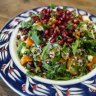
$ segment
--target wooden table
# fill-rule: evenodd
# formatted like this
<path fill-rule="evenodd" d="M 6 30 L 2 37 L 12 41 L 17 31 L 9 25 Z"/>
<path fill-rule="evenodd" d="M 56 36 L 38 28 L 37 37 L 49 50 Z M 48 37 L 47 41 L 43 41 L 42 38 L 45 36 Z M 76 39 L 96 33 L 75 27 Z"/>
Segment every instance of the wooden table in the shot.
<path fill-rule="evenodd" d="M 5 23 L 11 18 L 18 14 L 19 13 L 24 11 L 30 9 L 40 6 L 45 6 L 50 4 L 51 3 L 58 5 L 63 5 L 72 6 L 86 10 L 90 12 L 91 13 L 96 14 L 96 0 L 0 0 L 0 28 L 2 28 Z M 4 82 L 0 79 L 0 96 L 19 96 L 14 92 L 10 89 L 10 88 L 6 86 Z"/>

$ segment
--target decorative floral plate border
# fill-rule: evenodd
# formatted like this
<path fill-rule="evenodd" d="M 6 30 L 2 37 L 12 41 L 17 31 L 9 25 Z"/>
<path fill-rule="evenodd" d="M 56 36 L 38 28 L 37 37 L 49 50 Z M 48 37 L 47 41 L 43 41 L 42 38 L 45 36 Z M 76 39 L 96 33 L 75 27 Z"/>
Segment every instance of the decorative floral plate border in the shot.
<path fill-rule="evenodd" d="M 27 18 L 28 18 L 30 12 L 36 12 L 42 10 L 42 8 L 48 8 L 46 7 L 40 7 L 38 8 L 34 8 L 36 9 L 29 10 L 20 14 L 14 18 L 9 21 L 3 28 L 0 33 L 0 76 L 9 87 L 21 96 L 96 96 L 96 75 L 93 77 L 87 80 L 77 84 L 71 85 L 62 86 L 49 84 L 42 83 L 31 78 L 27 76 L 19 70 L 17 66 L 15 64 L 11 57 L 9 49 L 9 43 L 11 34 L 19 23 Z M 95 24 L 96 22 L 96 16 L 95 16 L 80 9 L 78 9 L 71 7 L 67 7 L 68 10 L 74 10 L 79 14 L 83 15 L 87 15 Z M 59 7 L 63 7 L 61 6 L 56 6 Z"/>

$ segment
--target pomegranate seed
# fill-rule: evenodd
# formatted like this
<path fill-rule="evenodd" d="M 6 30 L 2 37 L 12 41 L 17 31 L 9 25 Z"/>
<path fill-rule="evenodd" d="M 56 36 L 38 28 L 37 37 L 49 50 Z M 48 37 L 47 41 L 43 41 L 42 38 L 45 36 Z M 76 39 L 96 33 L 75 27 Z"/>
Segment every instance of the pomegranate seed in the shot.
<path fill-rule="evenodd" d="M 53 21 L 54 24 L 57 25 L 58 24 L 58 20 Z"/>
<path fill-rule="evenodd" d="M 62 16 L 62 17 L 64 20 L 66 16 L 65 15 L 64 13 Z"/>
<path fill-rule="evenodd" d="M 54 28 L 57 26 L 53 23 L 51 27 Z"/>
<path fill-rule="evenodd" d="M 45 35 L 48 35 L 49 31 L 48 33 L 48 30 L 45 30 L 44 34 L 45 32 Z"/>
<path fill-rule="evenodd" d="M 47 13 L 44 15 L 50 16 L 50 9 L 47 9 Z"/>
<path fill-rule="evenodd" d="M 56 16 L 57 14 L 57 16 L 61 16 L 63 12 L 63 10 L 59 8 L 57 8 Z"/>
<path fill-rule="evenodd" d="M 61 20 L 58 20 L 57 24 L 59 24 L 57 25 L 61 24 Z"/>
<path fill-rule="evenodd" d="M 57 12 L 62 14 L 64 12 L 63 9 L 59 8 L 57 8 Z"/>
<path fill-rule="evenodd" d="M 28 55 L 31 57 L 34 55 L 31 53 Z"/>
<path fill-rule="evenodd" d="M 31 61 L 28 62 L 29 65 L 33 65 L 33 62 Z"/>
<path fill-rule="evenodd" d="M 29 37 L 25 35 L 23 38 L 24 41 Z"/>
<path fill-rule="evenodd" d="M 44 36 L 48 39 L 49 37 L 49 35 Z"/>
<path fill-rule="evenodd" d="M 24 29 L 21 27 L 20 26 L 19 31 L 22 31 Z"/>
<path fill-rule="evenodd" d="M 24 35 L 28 34 L 29 30 L 29 28 L 23 28 L 22 33 Z"/>
<path fill-rule="evenodd" d="M 72 36 L 73 32 L 74 31 L 69 30 L 68 35 L 68 36 Z"/>
<path fill-rule="evenodd" d="M 60 29 L 58 29 L 56 31 L 58 34 L 59 36 L 61 32 L 60 33 Z"/>
<path fill-rule="evenodd" d="M 57 13 L 56 14 L 56 20 L 59 20 L 60 19 Z"/>
<path fill-rule="evenodd" d="M 65 18 L 67 19 L 65 20 L 67 20 L 71 19 L 70 18 L 67 14 Z"/>
<path fill-rule="evenodd" d="M 74 17 L 71 16 L 70 18 L 70 22 L 73 22 Z"/>
<path fill-rule="evenodd" d="M 55 37 L 57 36 L 57 33 L 55 31 L 52 36 Z"/>
<path fill-rule="evenodd" d="M 50 32 L 50 36 L 54 35 L 53 34 L 53 32 Z"/>
<path fill-rule="evenodd" d="M 46 14 L 47 13 L 47 9 L 44 8 L 41 12 L 42 14 Z"/>
<path fill-rule="evenodd" d="M 70 15 L 72 13 L 68 10 L 65 11 L 66 15 Z"/>
<path fill-rule="evenodd" d="M 62 45 L 64 44 L 64 40 L 58 40 L 58 42 L 61 46 Z"/>
<path fill-rule="evenodd" d="M 18 46 L 18 42 L 16 42 L 16 46 Z"/>
<path fill-rule="evenodd" d="M 63 37 L 66 37 L 67 36 L 67 32 L 65 30 L 62 34 Z"/>
<path fill-rule="evenodd" d="M 17 35 L 17 40 L 21 39 L 20 38 L 20 35 Z"/>
<path fill-rule="evenodd" d="M 60 20 L 62 21 L 63 19 L 61 16 Z"/>
<path fill-rule="evenodd" d="M 50 34 L 51 36 L 54 32 L 54 29 L 52 27 L 50 30 Z"/>
<path fill-rule="evenodd" d="M 80 32 L 80 37 L 83 37 L 84 36 L 84 32 Z"/>
<path fill-rule="evenodd" d="M 48 20 L 46 19 L 45 19 L 40 22 L 43 24 L 47 24 Z"/>
<path fill-rule="evenodd" d="M 73 38 L 68 38 L 67 41 L 68 43 L 72 43 L 73 42 Z"/>
<path fill-rule="evenodd" d="M 82 20 L 82 16 L 80 15 L 77 17 L 81 20 Z"/>
<path fill-rule="evenodd" d="M 59 25 L 59 29 L 63 30 L 65 27 L 64 25 Z"/>
<path fill-rule="evenodd" d="M 38 66 L 41 67 L 42 66 L 42 62 L 38 62 Z"/>
<path fill-rule="evenodd" d="M 31 17 L 34 22 L 39 21 L 40 20 L 39 16 L 33 16 Z"/>
<path fill-rule="evenodd" d="M 29 61 L 27 64 L 29 65 L 31 69 L 35 67 L 33 61 Z"/>
<path fill-rule="evenodd" d="M 76 18 L 75 20 L 74 18 L 73 23 L 78 24 L 79 22 Z"/>
<path fill-rule="evenodd" d="M 67 26 L 67 23 L 65 22 L 62 24 L 65 26 Z"/>
<path fill-rule="evenodd" d="M 40 44 L 41 48 L 45 46 L 45 43 L 42 43 Z"/>
<path fill-rule="evenodd" d="M 35 72 L 35 70 L 33 66 L 30 71 L 31 72 Z"/>
<path fill-rule="evenodd" d="M 50 9 L 43 9 L 41 12 L 42 16 L 42 19 L 49 19 L 50 15 Z"/>
<path fill-rule="evenodd" d="M 55 42 L 55 38 L 51 38 L 50 41 L 50 43 L 54 43 Z"/>
<path fill-rule="evenodd" d="M 73 24 L 72 30 L 73 29 L 74 31 L 77 27 L 77 24 Z"/>

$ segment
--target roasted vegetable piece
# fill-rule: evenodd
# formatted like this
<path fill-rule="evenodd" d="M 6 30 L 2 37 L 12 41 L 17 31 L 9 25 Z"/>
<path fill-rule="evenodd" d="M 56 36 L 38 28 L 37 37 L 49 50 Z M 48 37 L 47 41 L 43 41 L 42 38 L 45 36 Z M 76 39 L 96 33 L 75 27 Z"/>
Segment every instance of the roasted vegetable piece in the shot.
<path fill-rule="evenodd" d="M 74 67 L 77 66 L 77 63 L 74 57 L 70 57 L 68 60 L 67 64 L 68 72 L 70 72 L 70 74 L 74 76 L 79 74 L 79 71 Z"/>
<path fill-rule="evenodd" d="M 94 55 L 92 60 L 93 64 L 96 64 L 96 55 L 95 57 Z"/>
<path fill-rule="evenodd" d="M 26 41 L 26 46 L 31 47 L 34 43 L 34 42 L 29 36 Z"/>
<path fill-rule="evenodd" d="M 24 56 L 20 59 L 22 60 L 20 61 L 23 66 L 28 62 L 33 60 L 32 59 L 32 58 L 26 55 L 22 55 Z"/>

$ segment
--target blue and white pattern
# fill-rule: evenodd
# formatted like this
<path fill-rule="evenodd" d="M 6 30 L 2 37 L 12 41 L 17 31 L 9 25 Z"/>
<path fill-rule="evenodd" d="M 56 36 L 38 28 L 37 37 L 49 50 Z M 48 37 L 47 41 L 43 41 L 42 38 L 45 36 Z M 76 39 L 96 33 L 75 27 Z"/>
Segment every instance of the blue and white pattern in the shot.
<path fill-rule="evenodd" d="M 30 12 L 33 12 L 40 11 L 43 7 L 40 8 L 36 8 L 36 9 L 29 10 L 20 14 L 8 22 L 3 28 L 0 33 L 0 71 L 1 69 L 0 74 L 1 78 L 5 81 L 6 84 L 21 96 L 96 96 L 96 76 L 95 76 L 90 79 L 77 84 L 63 86 L 57 85 L 48 84 L 42 83 L 33 79 L 32 78 L 27 76 L 19 70 L 17 66 L 15 64 L 11 57 L 9 49 L 9 43 L 11 34 L 14 30 L 17 25 L 22 21 L 29 17 Z M 67 10 L 76 11 L 77 13 L 78 14 L 90 16 L 89 17 L 94 23 L 96 23 L 96 16 L 90 14 L 85 11 L 78 9 L 70 7 L 66 7 L 69 9 Z M 58 6 L 61 7 L 63 6 Z"/>

